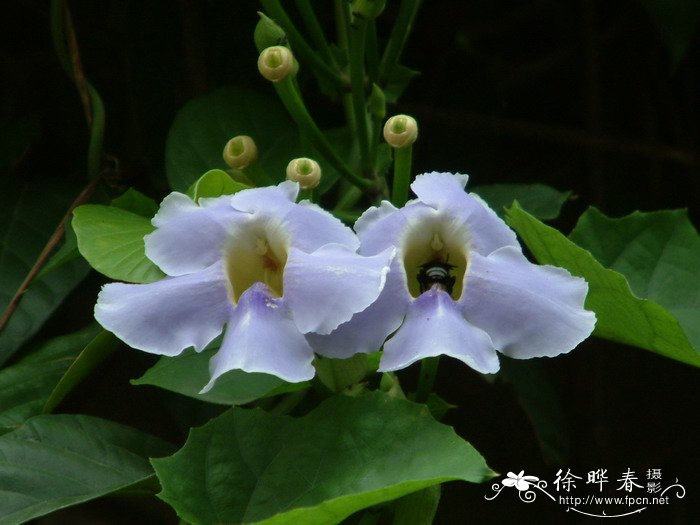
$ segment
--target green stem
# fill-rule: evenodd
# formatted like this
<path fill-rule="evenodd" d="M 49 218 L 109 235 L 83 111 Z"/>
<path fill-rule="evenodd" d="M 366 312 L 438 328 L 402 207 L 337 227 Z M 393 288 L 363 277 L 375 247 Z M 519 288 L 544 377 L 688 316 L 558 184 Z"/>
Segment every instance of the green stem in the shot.
<path fill-rule="evenodd" d="M 416 392 L 415 401 L 419 403 L 425 403 L 433 389 L 439 363 L 439 357 L 431 357 L 422 359 L 419 377 L 418 387 Z"/>
<path fill-rule="evenodd" d="M 344 83 L 337 72 L 323 60 L 305 40 L 286 13 L 279 0 L 261 0 L 262 4 L 271 17 L 285 30 L 293 49 L 303 60 L 311 65 L 314 73 L 330 82 L 341 91 L 344 87 Z"/>
<path fill-rule="evenodd" d="M 104 140 L 105 120 L 105 111 L 103 102 L 99 94 L 92 84 L 85 79 L 81 71 L 76 71 L 71 58 L 71 53 L 68 48 L 66 30 L 66 26 L 70 21 L 64 0 L 51 0 L 51 31 L 54 48 L 60 63 L 65 73 L 75 84 L 83 101 L 89 133 L 89 139 L 87 157 L 87 172 L 89 179 L 98 179 L 101 164 Z M 79 68 L 79 57 L 76 61 Z"/>
<path fill-rule="evenodd" d="M 336 63 L 325 35 L 311 4 L 310 0 L 296 0 L 296 6 L 316 46 L 321 52 L 324 58 L 329 64 L 336 65 Z"/>
<path fill-rule="evenodd" d="M 377 35 L 376 24 L 375 20 L 369 21 L 366 37 L 366 44 L 367 70 L 369 78 L 372 82 L 377 81 L 379 69 L 379 60 L 380 62 Z"/>
<path fill-rule="evenodd" d="M 299 94 L 294 87 L 292 79 L 288 77 L 283 80 L 273 84 L 285 107 L 304 135 L 327 161 L 334 166 L 343 177 L 361 190 L 369 190 L 373 188 L 373 183 L 354 174 L 328 142 L 308 112 Z"/>
<path fill-rule="evenodd" d="M 386 85 L 387 78 L 389 77 L 393 69 L 397 64 L 413 25 L 414 20 L 420 5 L 420 0 L 403 0 L 401 4 L 395 24 L 384 52 L 379 69 L 379 76 L 381 85 Z"/>
<path fill-rule="evenodd" d="M 354 117 L 360 149 L 362 171 L 366 174 L 370 173 L 372 169 L 372 163 L 370 157 L 366 104 L 364 93 L 365 77 L 364 61 L 365 57 L 365 45 L 367 24 L 366 20 L 356 17 L 350 28 L 350 72 L 352 92 L 352 101 Z"/>
<path fill-rule="evenodd" d="M 357 188 L 353 186 L 348 188 L 343 192 L 334 209 L 334 212 L 344 211 L 354 206 L 361 197 L 363 193 Z"/>
<path fill-rule="evenodd" d="M 332 212 L 334 216 L 342 221 L 351 225 L 355 223 L 360 216 L 362 212 L 360 210 L 354 211 L 347 211 L 340 210 Z"/>
<path fill-rule="evenodd" d="M 272 407 L 269 411 L 270 414 L 281 415 L 285 415 L 291 412 L 304 398 L 308 392 L 308 387 L 285 395 L 279 403 Z"/>
<path fill-rule="evenodd" d="M 401 148 L 394 148 L 394 173 L 392 189 L 392 203 L 398 207 L 402 207 L 408 199 L 408 194 L 411 177 L 412 151 L 412 145 Z"/>
<path fill-rule="evenodd" d="M 94 87 L 88 81 L 86 84 L 91 105 L 92 113 L 92 124 L 90 128 L 90 134 L 88 150 L 87 165 L 88 175 L 91 180 L 99 177 L 99 171 L 102 160 L 102 156 L 104 141 L 105 119 L 105 113 L 103 101 Z"/>

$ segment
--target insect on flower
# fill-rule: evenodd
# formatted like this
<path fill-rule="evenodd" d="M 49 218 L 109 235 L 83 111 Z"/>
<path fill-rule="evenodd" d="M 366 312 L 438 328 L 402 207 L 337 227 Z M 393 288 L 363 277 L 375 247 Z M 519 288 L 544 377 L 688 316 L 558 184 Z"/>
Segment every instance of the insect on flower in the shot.
<path fill-rule="evenodd" d="M 411 186 L 417 198 L 399 210 L 387 201 L 366 211 L 354 225 L 361 242 L 360 254 L 373 255 L 392 246 L 397 249 L 384 289 L 375 303 L 327 336 L 311 334 L 307 337 L 317 352 L 330 357 L 348 357 L 357 352 L 373 352 L 384 346 L 379 371 L 401 369 L 420 359 L 443 354 L 457 358 L 484 374 L 499 370 L 498 352 L 516 359 L 557 355 L 571 350 L 592 332 L 596 316 L 582 307 L 589 287 L 585 281 L 560 268 L 532 264 L 524 256 L 513 231 L 478 197 L 464 191 L 468 176 L 432 172 L 417 177 Z"/>

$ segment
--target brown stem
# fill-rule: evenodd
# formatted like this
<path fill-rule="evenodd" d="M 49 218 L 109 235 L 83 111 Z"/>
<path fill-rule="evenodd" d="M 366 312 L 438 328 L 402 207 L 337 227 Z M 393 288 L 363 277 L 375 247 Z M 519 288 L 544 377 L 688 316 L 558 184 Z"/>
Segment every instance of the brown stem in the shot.
<path fill-rule="evenodd" d="M 89 182 L 69 207 L 61 221 L 52 234 L 25 278 L 14 295 L 0 318 L 0 333 L 4 330 L 17 308 L 22 297 L 26 292 L 30 284 L 48 260 L 51 254 L 62 239 L 65 232 L 65 223 L 70 217 L 74 209 L 81 204 L 87 201 L 103 178 L 99 175 Z M 88 127 L 91 131 L 93 122 L 93 110 L 87 87 L 87 82 L 82 66 L 77 39 L 71 15 L 66 4 L 64 11 L 64 18 L 66 42 L 69 49 L 74 81 L 80 96 Z"/>
<path fill-rule="evenodd" d="M 83 189 L 70 206 L 59 224 L 52 234 L 32 267 L 18 289 L 0 318 L 0 333 L 5 327 L 18 306 L 21 298 L 27 290 L 32 281 L 47 261 L 53 251 L 60 242 L 65 232 L 65 223 L 70 217 L 74 209 L 85 202 L 87 202 L 101 180 L 101 178 L 95 178 Z"/>

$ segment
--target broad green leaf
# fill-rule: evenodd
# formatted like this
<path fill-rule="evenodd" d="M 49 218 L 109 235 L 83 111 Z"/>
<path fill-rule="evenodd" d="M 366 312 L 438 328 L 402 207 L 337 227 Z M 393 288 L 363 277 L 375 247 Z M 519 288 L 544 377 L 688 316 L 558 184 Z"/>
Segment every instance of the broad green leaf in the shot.
<path fill-rule="evenodd" d="M 169 454 L 173 447 L 159 439 L 129 427 L 97 418 L 78 415 L 42 415 L 30 419 L 18 429 L 0 437 L 0 523 L 7 525 L 21 523 L 56 510 L 103 496 L 144 481 L 154 474 L 147 457 Z"/>
<path fill-rule="evenodd" d="M 696 0 L 641 0 L 642 4 L 649 13 L 661 32 L 665 45 L 670 55 L 673 68 L 682 60 L 695 35 L 700 19 L 700 3 Z"/>
<path fill-rule="evenodd" d="M 138 191 L 130 187 L 128 190 L 118 197 L 112 200 L 111 205 L 147 218 L 150 220 L 156 213 L 158 210 L 158 206 L 155 201 Z"/>
<path fill-rule="evenodd" d="M 592 208 L 583 214 L 570 236 L 571 240 L 590 252 L 603 265 L 624 275 L 635 295 L 649 299 L 665 308 L 677 318 L 693 346 L 700 352 L 700 236 L 689 220 L 685 210 L 663 211 L 648 213 L 636 212 L 623 218 L 615 219 L 607 217 L 597 209 Z"/>
<path fill-rule="evenodd" d="M 585 306 L 596 313 L 597 321 L 594 334 L 603 338 L 646 349 L 689 364 L 700 366 L 700 354 L 694 350 L 678 320 L 670 312 L 651 300 L 639 298 L 633 294 L 625 277 L 616 271 L 604 267 L 586 250 L 578 246 L 556 230 L 543 224 L 516 205 L 507 210 L 507 221 L 517 232 L 540 263 L 556 265 L 565 268 L 575 275 L 584 277 L 590 285 Z"/>
<path fill-rule="evenodd" d="M 249 135 L 256 143 L 259 155 L 257 163 L 275 181 L 284 181 L 287 162 L 302 155 L 300 144 L 296 129 L 283 108 L 277 101 L 257 91 L 236 87 L 226 87 L 190 101 L 178 113 L 168 135 L 166 146 L 166 171 L 168 180 L 173 190 L 184 192 L 204 173 L 213 169 L 227 169 L 222 156 L 223 148 L 230 139 L 237 135 Z"/>
<path fill-rule="evenodd" d="M 200 198 L 205 198 L 218 197 L 224 195 L 230 195 L 250 187 L 233 180 L 230 175 L 224 171 L 219 169 L 214 169 L 207 172 L 203 175 L 194 183 L 190 186 L 186 193 L 195 201 L 198 202 Z"/>
<path fill-rule="evenodd" d="M 174 507 L 180 517 L 193 524 L 234 523 L 297 524 L 301 523 L 334 524 L 355 512 L 449 480 L 480 482 L 490 479 L 494 474 L 476 450 L 456 435 L 452 429 L 435 421 L 424 406 L 376 392 L 358 397 L 336 396 L 325 401 L 309 414 L 299 418 L 275 415 L 259 410 L 231 409 L 201 428 L 192 431 L 184 447 L 173 456 L 152 461 L 163 489 L 159 497 Z"/>
<path fill-rule="evenodd" d="M 176 357 L 163 357 L 141 377 L 131 381 L 136 385 L 152 385 L 200 400 L 218 404 L 235 405 L 244 404 L 263 397 L 305 388 L 309 384 L 305 383 L 290 384 L 272 375 L 260 373 L 247 373 L 240 370 L 232 370 L 220 377 L 212 390 L 204 394 L 199 393 L 209 381 L 209 360 L 218 350 L 218 346 L 196 353 L 191 349 Z"/>
<path fill-rule="evenodd" d="M 115 280 L 137 283 L 147 283 L 159 280 L 165 275 L 145 255 L 144 237 L 155 229 L 146 217 L 115 207 L 99 205 L 84 205 L 75 209 L 72 225 L 77 234 L 79 251 L 94 269 Z"/>
<path fill-rule="evenodd" d="M 100 363 L 115 350 L 119 347 L 121 343 L 112 333 L 103 330 L 97 333 L 81 351 L 73 361 L 51 391 L 43 407 L 43 412 L 48 413 L 54 410 L 63 399 L 70 392 Z"/>
<path fill-rule="evenodd" d="M 532 215 L 542 220 L 552 220 L 559 216 L 561 208 L 570 195 L 570 191 L 562 192 L 543 184 L 537 183 L 533 184 L 500 184 L 484 185 L 474 188 L 473 192 L 482 197 L 497 214 L 502 217 L 506 209 L 512 205 L 516 199 L 520 207 Z"/>
<path fill-rule="evenodd" d="M 80 352 L 100 329 L 95 324 L 76 333 L 52 339 L 40 345 L 25 357 L 5 369 L 0 370 L 0 433 L 17 427 L 29 418 L 42 413 L 43 406 L 57 383 Z"/>
<path fill-rule="evenodd" d="M 73 199 L 78 192 L 64 186 L 46 183 L 28 184 L 17 188 L 7 183 L 0 192 L 0 277 L 0 314 L 6 309 L 12 298 L 27 275 L 53 232 L 59 224 Z M 77 258 L 35 279 L 21 299 L 10 321 L 0 335 L 0 366 L 26 341 L 32 337 L 64 299 L 85 276 L 90 269 L 83 261 Z"/>

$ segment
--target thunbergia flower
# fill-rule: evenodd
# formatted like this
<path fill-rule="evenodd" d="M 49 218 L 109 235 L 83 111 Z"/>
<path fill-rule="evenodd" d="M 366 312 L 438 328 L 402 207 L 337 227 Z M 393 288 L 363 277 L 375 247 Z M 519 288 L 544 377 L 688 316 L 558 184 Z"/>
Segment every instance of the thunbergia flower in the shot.
<path fill-rule="evenodd" d="M 371 353 L 384 346 L 379 369 L 386 372 L 401 369 L 420 359 L 443 354 L 459 359 L 479 372 L 494 373 L 499 369 L 498 351 L 509 357 L 521 359 L 557 355 L 571 350 L 593 331 L 595 315 L 582 307 L 589 287 L 586 282 L 557 267 L 533 265 L 525 258 L 513 232 L 479 197 L 464 191 L 468 176 L 443 173 L 429 173 L 417 177 L 411 187 L 418 198 L 400 209 L 385 201 L 378 207 L 369 208 L 356 222 L 355 229 L 361 241 L 360 254 L 375 255 L 393 246 L 398 249 L 382 293 L 375 303 L 327 336 L 309 335 L 308 339 L 317 352 L 330 357 L 344 358 L 359 352 Z"/>
<path fill-rule="evenodd" d="M 297 204 L 298 183 L 286 181 L 277 186 L 240 191 L 234 195 L 200 200 L 198 204 L 184 194 L 173 193 L 166 197 L 152 222 L 157 229 L 145 238 L 146 256 L 166 273 L 165 279 L 149 284 L 108 284 L 100 292 L 94 315 L 102 325 L 134 348 L 161 355 L 176 356 L 189 346 L 200 352 L 227 327 L 219 349 L 210 362 L 211 379 L 202 392 L 208 391 L 219 376 L 232 369 L 273 374 L 288 381 L 297 382 L 313 377 L 313 351 L 303 335 L 311 332 L 327 334 L 373 302 L 381 292 L 395 250 L 391 246 L 368 257 L 358 255 L 359 240 L 353 232 L 330 214 L 307 200 Z"/>

